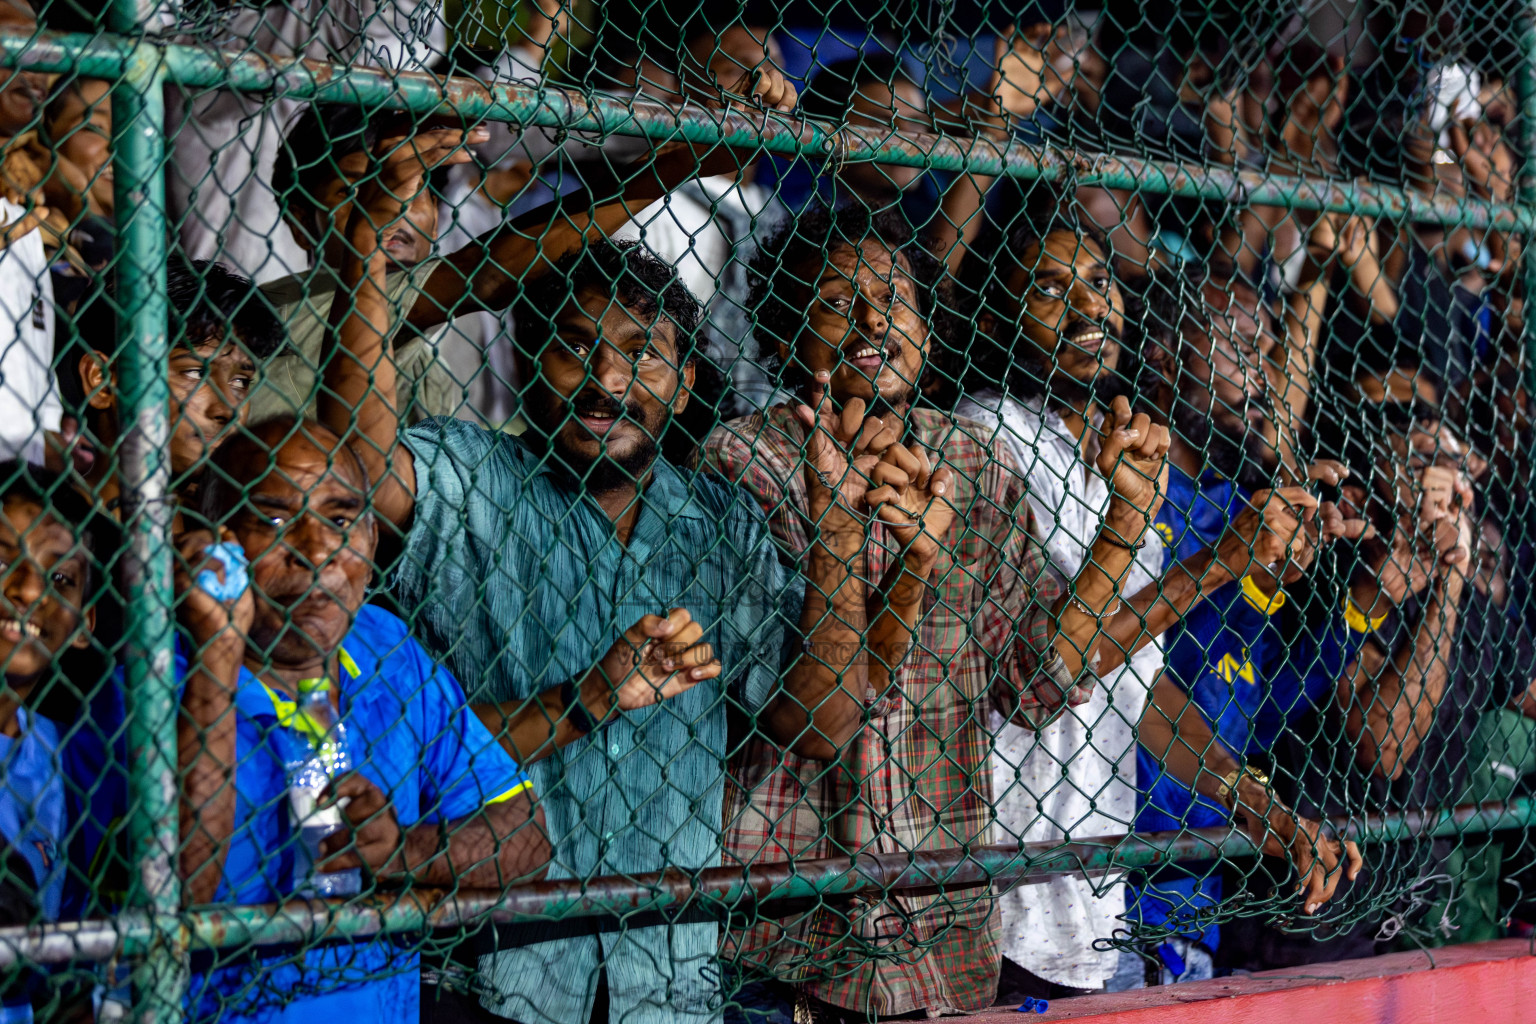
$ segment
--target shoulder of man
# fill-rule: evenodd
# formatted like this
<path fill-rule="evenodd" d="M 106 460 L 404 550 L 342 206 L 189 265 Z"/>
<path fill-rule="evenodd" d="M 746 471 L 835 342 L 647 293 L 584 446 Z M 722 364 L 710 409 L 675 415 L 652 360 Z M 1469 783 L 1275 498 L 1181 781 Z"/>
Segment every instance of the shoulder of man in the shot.
<path fill-rule="evenodd" d="M 755 413 L 717 425 L 700 448 L 700 468 L 715 471 L 756 491 L 770 478 L 780 490 L 793 465 L 795 452 L 803 435 L 798 422 L 775 406 L 764 413 Z"/>

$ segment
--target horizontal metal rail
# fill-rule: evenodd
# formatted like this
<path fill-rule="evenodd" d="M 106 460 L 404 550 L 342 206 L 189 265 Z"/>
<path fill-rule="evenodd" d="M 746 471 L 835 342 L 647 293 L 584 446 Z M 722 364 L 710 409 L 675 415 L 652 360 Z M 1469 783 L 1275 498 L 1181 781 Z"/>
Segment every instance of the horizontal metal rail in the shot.
<path fill-rule="evenodd" d="M 698 909 L 724 915 L 790 900 L 847 898 L 868 891 L 951 891 L 964 899 L 964 891 L 991 884 L 1008 885 L 1064 874 L 1102 874 L 1113 871 L 1254 855 L 1253 842 L 1241 831 L 1220 827 L 1173 832 L 1109 836 L 1073 843 L 1046 842 L 903 854 L 890 854 L 713 868 L 690 874 L 679 871 L 579 880 L 552 880 L 516 886 L 501 892 L 416 889 L 342 904 L 312 901 L 199 909 L 153 922 L 142 912 L 129 911 L 113 919 L 0 929 L 0 965 L 95 961 L 141 953 L 156 934 L 180 934 L 191 950 L 290 944 L 457 927 L 467 924 L 537 922 L 579 917 L 626 917 L 641 913 Z M 1334 820 L 1340 832 L 1367 843 L 1527 828 L 1536 823 L 1536 802 L 1520 797 L 1506 804 L 1492 803 L 1445 810 Z"/>
<path fill-rule="evenodd" d="M 1524 208 L 1472 199 L 1431 198 L 1399 187 L 1316 177 L 1271 176 L 1263 172 L 1012 143 L 1005 148 L 987 138 L 872 131 L 745 108 L 722 112 L 692 102 L 677 108 L 649 101 L 596 95 L 553 85 L 504 84 L 492 86 L 470 76 L 447 77 L 252 53 L 228 53 L 205 47 L 160 42 L 166 81 L 184 86 L 280 96 L 296 100 L 335 102 L 582 132 L 757 149 L 786 156 L 805 155 L 828 163 L 871 162 L 1085 186 L 1090 185 L 1217 201 L 1238 206 L 1266 205 L 1305 210 L 1323 210 L 1478 229 L 1526 230 L 1532 217 Z M 110 79 L 120 77 L 135 44 L 110 35 L 11 32 L 0 32 L 0 65 Z"/>

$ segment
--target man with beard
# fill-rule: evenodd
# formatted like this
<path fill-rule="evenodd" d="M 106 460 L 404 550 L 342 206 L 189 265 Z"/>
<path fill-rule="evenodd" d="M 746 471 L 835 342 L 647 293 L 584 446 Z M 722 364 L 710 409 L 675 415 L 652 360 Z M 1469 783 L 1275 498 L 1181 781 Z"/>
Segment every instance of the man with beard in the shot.
<path fill-rule="evenodd" d="M 1102 618 L 1118 604 L 1126 573 L 1156 505 L 1166 433 L 1119 398 L 1094 439 L 1101 501 L 1081 522 L 1090 556 L 1064 573 L 1042 559 L 1031 534 L 1040 532 L 1018 468 L 1006 448 L 989 446 L 979 427 L 946 416 L 915 398 L 927 374 L 933 340 L 927 320 L 939 307 L 943 269 L 897 213 L 814 206 L 766 243 L 754 264 L 753 307 L 765 344 L 776 343 L 783 385 L 822 396 L 858 417 L 867 409 L 902 439 L 870 473 L 885 484 L 866 498 L 878 520 L 859 552 L 858 577 L 897 583 L 868 601 L 870 684 L 857 709 L 863 725 L 846 749 L 815 752 L 822 758 L 839 755 L 836 771 L 754 737 L 733 764 L 733 826 L 727 852 L 740 863 L 963 847 L 988 841 L 993 830 L 990 715 L 1034 730 L 1091 694 Z M 731 936 L 736 961 L 777 979 L 749 985 L 739 997 L 749 1019 L 776 1012 L 821 1022 L 978 1010 L 992 1004 L 997 992 L 999 925 L 989 887 L 932 896 L 893 894 L 861 901 L 848 911 L 828 906 Z M 766 512 L 786 563 L 799 566 L 814 555 L 803 480 L 793 470 L 808 430 L 790 407 L 779 406 L 720 426 L 704 445 L 704 462 L 747 487 Z M 903 623 L 905 643 L 886 645 L 876 626 L 890 612 Z M 931 465 L 950 470 L 947 491 L 935 494 Z"/>
<path fill-rule="evenodd" d="M 1358 871 L 1358 855 L 1351 845 L 1320 839 L 1320 826 L 1276 799 L 1266 775 L 1250 770 L 1242 759 L 1267 687 L 1283 673 L 1286 649 L 1276 617 L 1288 599 L 1281 585 L 1301 580 L 1320 545 L 1364 534 L 1367 525 L 1299 486 L 1257 491 L 1279 466 L 1268 436 L 1275 429 L 1263 357 L 1269 343 L 1268 321 L 1254 288 L 1215 266 L 1155 274 L 1146 295 L 1148 331 L 1141 347 L 1146 389 L 1176 427 L 1170 443 L 1170 489 L 1156 528 L 1180 566 L 1206 560 L 1229 581 L 1189 609 L 1164 639 L 1167 671 L 1158 681 L 1138 728 L 1139 832 L 1226 825 L 1236 815 L 1267 852 L 1288 854 L 1305 887 L 1304 911 L 1311 915 L 1335 891 L 1340 860 L 1347 857 L 1346 878 Z M 1219 932 L 1209 915 L 1222 896 L 1217 873 L 1173 868 L 1153 876 L 1137 895 L 1131 915 L 1148 929 L 1169 935 L 1158 947 L 1164 982 L 1210 978 Z M 1300 657 L 1334 660 L 1354 641 L 1346 630 L 1344 640 L 1292 637 Z M 1342 463 L 1323 459 L 1309 467 L 1310 480 L 1336 486 L 1350 474 Z M 1251 552 L 1230 547 L 1231 539 L 1248 535 L 1257 515 L 1266 522 Z M 1189 738 L 1222 735 L 1231 749 Z"/>
<path fill-rule="evenodd" d="M 1058 573 L 1073 576 L 1088 557 L 1086 544 L 1110 498 L 1105 480 L 1094 468 L 1099 423 L 1117 396 L 1128 390 L 1121 366 L 1133 360 L 1123 349 L 1127 305 L 1109 270 L 1105 243 L 1063 208 L 1042 222 L 1021 222 L 1007 239 L 994 239 L 964 266 L 964 284 L 980 301 L 976 340 L 969 349 L 968 391 L 956 412 L 977 425 L 978 436 L 1009 451 L 1025 475 L 1038 540 Z M 1009 839 L 1027 843 L 1131 832 L 1137 795 L 1129 780 L 1137 724 L 1164 663 L 1157 637 L 1202 598 L 1222 588 L 1253 555 L 1274 558 L 1277 539 L 1296 524 L 1283 506 L 1252 512 L 1214 531 L 1220 549 L 1193 548 L 1166 570 L 1163 545 L 1150 530 L 1124 583 L 1124 592 L 1137 594 L 1103 624 L 1112 642 L 1104 644 L 1098 669 L 1102 683 L 1089 701 L 1037 733 L 1001 723 L 992 760 L 997 820 Z M 1062 875 L 1043 883 L 1020 886 L 1000 898 L 1004 921 L 1004 962 L 997 1001 L 1017 1003 L 1028 997 L 1050 998 L 1102 988 L 1119 970 L 1119 954 L 1099 949 L 1119 929 L 1126 905 L 1123 886 L 1103 887 L 1103 880 Z M 1166 313 L 1142 310 L 1137 301 L 1137 335 L 1165 344 L 1172 334 L 1156 327 Z M 1165 504 L 1155 520 L 1160 532 L 1171 515 Z M 1170 502 L 1180 490 L 1169 481 Z"/>
<path fill-rule="evenodd" d="M 842 694 L 866 689 L 849 564 L 866 531 L 838 482 L 862 478 L 820 433 L 800 464 L 819 531 L 804 581 L 783 570 L 758 511 L 740 492 L 712 477 L 687 474 L 656 455 L 661 434 L 690 401 L 701 310 L 672 269 L 638 246 L 597 239 L 558 261 L 546 278 L 524 284 L 516 319 L 548 343 L 518 355 L 530 430 L 519 438 L 448 418 L 401 430 L 388 343 L 384 235 L 422 185 L 426 168 L 402 155 L 362 189 L 347 227 L 353 250 L 342 274 L 356 301 L 336 314 L 340 351 L 326 367 L 320 410 L 333 429 L 361 435 L 358 447 L 375 480 L 374 509 L 404 536 L 392 588 L 424 642 L 473 687 L 469 698 L 520 762 L 532 761 L 518 726 L 530 701 L 549 724 L 535 744 L 570 742 L 530 767 L 555 851 L 552 877 L 581 878 L 707 868 L 719 864 L 728 704 L 754 714 L 756 727 L 791 748 L 842 744 L 856 723 Z M 515 1020 L 580 1024 L 589 1019 L 601 984 L 613 1019 L 661 1023 L 718 1020 L 717 928 L 706 921 L 609 930 L 565 924 L 481 960 L 480 973 L 492 987 L 484 1008 Z M 666 654 L 650 684 L 656 706 L 621 711 L 614 696 L 658 647 Z M 858 448 L 878 451 L 876 423 Z"/>

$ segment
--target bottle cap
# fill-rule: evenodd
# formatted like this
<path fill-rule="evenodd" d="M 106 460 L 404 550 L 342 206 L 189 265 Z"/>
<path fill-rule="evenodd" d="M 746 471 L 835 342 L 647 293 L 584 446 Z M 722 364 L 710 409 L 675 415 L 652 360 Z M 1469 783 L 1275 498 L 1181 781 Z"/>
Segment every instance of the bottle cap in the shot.
<path fill-rule="evenodd" d="M 321 677 L 300 680 L 298 684 L 298 692 L 301 696 L 312 693 L 328 691 L 330 687 L 329 678 Z"/>

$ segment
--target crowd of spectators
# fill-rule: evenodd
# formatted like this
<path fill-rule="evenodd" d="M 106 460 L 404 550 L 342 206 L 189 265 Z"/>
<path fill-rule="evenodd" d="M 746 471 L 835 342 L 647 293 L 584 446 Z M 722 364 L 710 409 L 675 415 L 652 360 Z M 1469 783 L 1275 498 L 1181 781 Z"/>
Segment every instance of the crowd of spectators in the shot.
<path fill-rule="evenodd" d="M 318 685 L 347 729 L 354 764 L 321 797 L 343 825 L 319 846 L 327 872 L 360 871 L 369 888 L 471 889 L 727 866 L 772 872 L 806 860 L 1089 841 L 1182 829 L 1239 827 L 1261 857 L 823 899 L 726 920 L 553 921 L 478 934 L 424 963 L 418 944 L 382 937 L 194 954 L 187 1014 L 194 1020 L 833 1021 L 908 1019 L 1316 961 L 1511 929 L 1503 845 L 1403 834 L 1361 847 L 1334 822 L 1506 798 L 1536 766 L 1536 619 L 1529 589 L 1527 398 L 1519 235 L 1300 209 L 1270 197 L 1238 205 L 1089 183 L 943 172 L 866 160 L 783 160 L 753 148 L 489 125 L 231 92 L 169 90 L 169 471 L 177 619 L 179 871 L 185 904 L 278 903 L 306 884 L 284 751 Z M 1336 35 L 1303 10 L 1255 25 L 1235 6 L 1154 25 L 1141 4 L 1041 2 L 940 40 L 795 28 L 798 8 L 665 29 L 606 17 L 577 57 L 569 8 L 528 3 L 513 42 L 493 52 L 452 51 L 435 5 L 288 1 L 159 28 L 231 50 L 578 86 L 637 103 L 813 118 L 877 142 L 892 134 L 1126 159 L 1200 161 L 1214 174 L 1373 178 L 1440 199 L 1513 200 L 1516 119 L 1506 47 L 1466 17 L 1355 5 Z M 131 886 L 128 672 L 121 626 L 122 519 L 137 514 L 117 457 L 138 424 L 123 405 L 109 81 L 19 71 L 0 83 L 0 712 L 0 924 L 35 924 L 117 913 Z M 103 970 L 89 984 L 24 977 L 0 991 L 6 1019 L 114 1019 L 124 980 Z M 0 31 L 54 27 L 24 0 L 0 0 Z"/>

